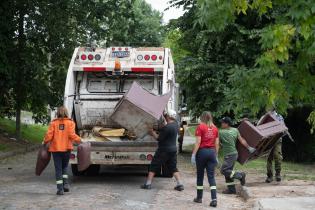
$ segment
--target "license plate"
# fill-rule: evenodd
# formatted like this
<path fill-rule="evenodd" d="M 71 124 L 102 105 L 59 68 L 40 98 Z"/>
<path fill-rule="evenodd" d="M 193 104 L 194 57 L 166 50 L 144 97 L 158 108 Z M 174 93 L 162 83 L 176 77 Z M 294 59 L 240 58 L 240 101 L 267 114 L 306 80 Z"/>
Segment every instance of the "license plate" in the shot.
<path fill-rule="evenodd" d="M 118 154 L 112 153 L 114 154 L 106 154 L 104 155 L 104 159 L 109 160 L 114 160 L 112 159 L 121 160 L 126 160 L 130 158 L 129 155 L 123 154 Z"/>
<path fill-rule="evenodd" d="M 116 58 L 114 57 L 120 58 L 129 57 L 130 56 L 130 52 L 128 51 L 113 51 L 112 54 L 111 58 L 112 57 L 113 57 Z"/>

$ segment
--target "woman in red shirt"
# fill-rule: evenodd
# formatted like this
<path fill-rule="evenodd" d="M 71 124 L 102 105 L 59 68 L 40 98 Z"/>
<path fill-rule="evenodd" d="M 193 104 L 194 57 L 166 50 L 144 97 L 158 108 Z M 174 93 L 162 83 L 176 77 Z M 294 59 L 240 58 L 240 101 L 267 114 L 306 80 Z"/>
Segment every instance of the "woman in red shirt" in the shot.
<path fill-rule="evenodd" d="M 215 168 L 217 164 L 217 155 L 219 147 L 218 128 L 212 123 L 213 119 L 211 113 L 205 110 L 200 117 L 201 122 L 198 126 L 195 133 L 196 139 L 195 147 L 194 147 L 191 159 L 192 163 L 197 165 L 197 196 L 193 201 L 197 203 L 202 203 L 203 189 L 204 170 L 206 169 L 211 192 L 211 196 L 212 202 L 211 200 L 210 206 L 215 207 L 217 206 L 216 190 L 215 173 Z"/>

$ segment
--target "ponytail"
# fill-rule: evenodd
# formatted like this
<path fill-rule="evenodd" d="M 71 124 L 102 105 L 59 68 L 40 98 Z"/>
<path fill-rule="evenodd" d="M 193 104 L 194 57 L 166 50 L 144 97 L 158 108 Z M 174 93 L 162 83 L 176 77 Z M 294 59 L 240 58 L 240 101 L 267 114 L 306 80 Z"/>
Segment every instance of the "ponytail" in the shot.
<path fill-rule="evenodd" d="M 205 111 L 201 114 L 200 118 L 201 122 L 202 122 L 206 124 L 210 127 L 212 124 L 213 126 L 213 120 L 212 115 L 210 111 Z"/>

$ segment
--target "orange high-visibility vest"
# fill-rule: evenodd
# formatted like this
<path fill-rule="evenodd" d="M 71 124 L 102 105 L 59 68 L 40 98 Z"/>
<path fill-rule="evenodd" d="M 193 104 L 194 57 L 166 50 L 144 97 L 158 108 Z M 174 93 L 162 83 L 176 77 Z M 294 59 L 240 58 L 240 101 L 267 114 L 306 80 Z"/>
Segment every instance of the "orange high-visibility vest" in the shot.
<path fill-rule="evenodd" d="M 73 149 L 73 142 L 80 143 L 81 141 L 80 137 L 75 133 L 75 124 L 71 119 L 67 118 L 58 118 L 53 120 L 50 124 L 47 132 L 44 139 L 44 143 L 50 143 L 49 148 L 49 152 L 63 152 L 68 151 Z"/>

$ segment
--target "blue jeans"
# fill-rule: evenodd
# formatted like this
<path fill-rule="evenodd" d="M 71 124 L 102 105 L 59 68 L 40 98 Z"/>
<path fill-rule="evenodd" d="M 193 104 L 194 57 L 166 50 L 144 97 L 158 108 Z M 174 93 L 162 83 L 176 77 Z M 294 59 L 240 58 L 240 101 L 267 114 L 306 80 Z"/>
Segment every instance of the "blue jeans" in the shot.
<path fill-rule="evenodd" d="M 215 172 L 215 168 L 217 164 L 216 153 L 215 149 L 209 148 L 203 148 L 199 149 L 196 155 L 197 176 L 197 197 L 201 199 L 202 198 L 203 188 L 204 172 L 206 168 L 206 170 L 209 184 L 210 185 L 211 195 L 212 200 L 216 200 L 216 189 Z"/>

